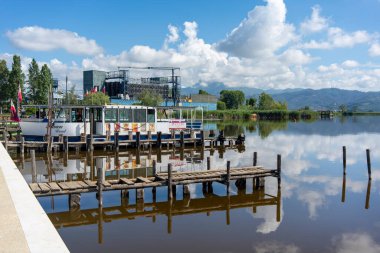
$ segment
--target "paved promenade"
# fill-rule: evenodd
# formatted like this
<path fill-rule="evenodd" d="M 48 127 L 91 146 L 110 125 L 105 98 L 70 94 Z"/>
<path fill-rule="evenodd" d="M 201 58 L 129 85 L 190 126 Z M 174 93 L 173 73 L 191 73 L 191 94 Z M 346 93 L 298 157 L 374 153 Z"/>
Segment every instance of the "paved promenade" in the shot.
<path fill-rule="evenodd" d="M 69 251 L 56 230 L 50 221 L 48 217 L 31 191 L 21 174 L 1 143 L 0 144 L 0 234 L 0 252 L 37 252 L 35 253 L 52 252 L 57 253 Z"/>

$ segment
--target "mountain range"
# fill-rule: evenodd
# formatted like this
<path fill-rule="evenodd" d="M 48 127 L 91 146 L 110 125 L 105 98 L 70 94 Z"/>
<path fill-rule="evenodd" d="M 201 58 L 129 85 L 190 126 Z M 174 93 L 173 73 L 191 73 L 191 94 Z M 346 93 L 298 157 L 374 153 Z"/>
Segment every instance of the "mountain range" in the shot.
<path fill-rule="evenodd" d="M 320 89 L 316 90 L 312 89 L 284 89 L 286 90 L 272 89 L 264 90 L 255 88 L 241 87 L 233 87 L 235 88 L 228 87 L 222 84 L 214 84 L 206 86 L 196 85 L 192 87 L 186 87 L 182 88 L 181 93 L 186 95 L 191 94 L 197 94 L 200 89 L 218 97 L 221 90 L 240 90 L 245 93 L 246 98 L 253 97 L 257 97 L 263 92 L 271 95 L 275 100 L 288 103 L 288 109 L 299 109 L 307 106 L 312 109 L 317 110 L 339 110 L 340 105 L 344 105 L 349 110 L 368 112 L 374 111 L 379 112 L 380 110 L 380 92 L 365 92 L 354 90 L 348 90 L 333 88 Z"/>

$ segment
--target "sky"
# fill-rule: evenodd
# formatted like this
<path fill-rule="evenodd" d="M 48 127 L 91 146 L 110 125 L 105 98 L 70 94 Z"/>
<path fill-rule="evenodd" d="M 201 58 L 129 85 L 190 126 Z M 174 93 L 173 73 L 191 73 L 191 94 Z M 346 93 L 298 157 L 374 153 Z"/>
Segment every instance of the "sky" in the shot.
<path fill-rule="evenodd" d="M 323 88 L 336 88 L 366 91 L 380 91 L 380 0 L 220 0 L 154 0 L 124 1 L 109 0 L 105 1 L 76 0 L 58 1 L 38 0 L 34 1 L 0 0 L 0 59 L 5 59 L 11 68 L 13 54 L 21 55 L 23 69 L 26 75 L 29 64 L 33 58 L 40 64 L 48 64 L 54 76 L 58 78 L 62 87 L 67 74 L 70 86 L 81 92 L 82 86 L 83 70 L 116 70 L 120 66 L 167 66 L 180 67 L 183 86 L 190 87 L 196 84 L 207 86 L 222 84 L 232 88 L 242 86 L 262 89 Z"/>

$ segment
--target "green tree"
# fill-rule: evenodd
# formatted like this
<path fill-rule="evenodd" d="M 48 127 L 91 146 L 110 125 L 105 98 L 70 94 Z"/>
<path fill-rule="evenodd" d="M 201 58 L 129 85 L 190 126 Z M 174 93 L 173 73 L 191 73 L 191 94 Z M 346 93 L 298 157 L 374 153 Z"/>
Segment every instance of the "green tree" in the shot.
<path fill-rule="evenodd" d="M 347 112 L 347 106 L 343 104 L 339 106 L 339 110 L 343 113 Z"/>
<path fill-rule="evenodd" d="M 29 65 L 28 71 L 29 85 L 29 89 L 28 96 L 32 103 L 38 103 L 37 101 L 39 100 L 39 96 L 40 90 L 39 92 L 40 80 L 40 72 L 39 67 L 35 59 L 32 59 L 32 61 Z"/>
<path fill-rule="evenodd" d="M 285 102 L 277 102 L 269 95 L 264 92 L 260 94 L 258 104 L 258 109 L 263 110 L 287 110 L 287 103 Z"/>
<path fill-rule="evenodd" d="M 10 95 L 8 91 L 9 79 L 9 71 L 7 67 L 6 62 L 5 60 L 1 60 L 0 63 L 0 101 L 6 101 L 9 99 Z"/>
<path fill-rule="evenodd" d="M 41 69 L 40 74 L 39 73 L 38 89 L 36 93 L 36 98 L 35 103 L 40 104 L 47 104 L 48 100 L 49 87 L 53 85 L 53 78 L 52 74 L 50 70 L 46 64 L 44 64 Z"/>
<path fill-rule="evenodd" d="M 226 105 L 227 109 L 237 109 L 243 104 L 245 100 L 245 96 L 243 92 L 238 90 L 222 90 L 220 93 L 220 101 L 224 102 Z"/>
<path fill-rule="evenodd" d="M 91 93 L 88 95 L 84 97 L 83 102 L 82 100 L 83 105 L 104 105 L 109 104 L 110 101 L 109 96 L 101 92 L 97 92 L 95 93 Z"/>
<path fill-rule="evenodd" d="M 226 110 L 226 104 L 225 103 L 221 101 L 217 101 L 217 110 Z"/>
<path fill-rule="evenodd" d="M 17 95 L 19 84 L 21 87 L 22 93 L 24 89 L 24 87 L 23 87 L 25 76 L 22 71 L 21 66 L 21 60 L 20 56 L 14 55 L 13 58 L 12 68 L 9 77 L 8 93 L 9 95 L 8 99 L 12 99 L 15 100 L 17 99 Z M 24 93 L 23 96 L 24 98 Z"/>
<path fill-rule="evenodd" d="M 207 91 L 200 89 L 198 94 L 206 95 L 210 95 Z"/>
<path fill-rule="evenodd" d="M 257 99 L 252 97 L 246 100 L 246 105 L 249 106 L 253 107 L 254 108 L 256 107 Z"/>
<path fill-rule="evenodd" d="M 142 105 L 149 106 L 158 106 L 162 103 L 163 99 L 162 98 L 159 94 L 150 92 L 149 90 L 144 90 L 138 97 L 138 98 L 141 102 Z"/>

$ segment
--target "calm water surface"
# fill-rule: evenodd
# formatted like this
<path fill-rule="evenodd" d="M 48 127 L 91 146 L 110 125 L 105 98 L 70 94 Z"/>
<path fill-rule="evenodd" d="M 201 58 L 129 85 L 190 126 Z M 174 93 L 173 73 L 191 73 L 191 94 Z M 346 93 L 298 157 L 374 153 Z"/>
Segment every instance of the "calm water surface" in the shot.
<path fill-rule="evenodd" d="M 258 152 L 258 164 L 270 168 L 276 168 L 276 154 L 282 154 L 282 182 L 279 190 L 277 178 L 266 178 L 265 189 L 259 190 L 252 186 L 252 181 L 248 179 L 246 192 L 238 191 L 233 184 L 231 196 L 227 198 L 225 186 L 217 183 L 213 183 L 213 192 L 204 192 L 201 185 L 191 185 L 191 198 L 182 198 L 182 187 L 177 188 L 177 198 L 171 205 L 167 200 L 167 189 L 157 188 L 157 198 L 154 203 L 151 189 L 145 189 L 145 203 L 136 202 L 133 190 L 128 199 L 120 198 L 120 191 L 104 192 L 103 208 L 99 208 L 95 193 L 81 194 L 81 209 L 69 210 L 67 196 L 47 197 L 38 198 L 70 250 L 76 252 L 293 252 L 380 252 L 380 196 L 379 192 L 380 166 L 380 117 L 367 117 L 363 116 L 313 122 L 285 123 L 252 122 L 246 123 L 210 123 L 207 127 L 224 129 L 227 135 L 236 135 L 241 132 L 246 132 L 245 148 L 217 150 L 186 150 L 182 152 L 163 149 L 162 152 L 145 150 L 137 154 L 131 151 L 121 152 L 117 155 L 113 153 L 94 152 L 95 167 L 104 167 L 106 178 L 143 176 L 152 172 L 150 167 L 153 159 L 158 161 L 159 170 L 165 171 L 168 163 L 173 163 L 176 170 L 205 170 L 205 158 L 210 156 L 212 168 L 225 168 L 228 159 L 233 167 L 251 165 L 254 150 Z M 27 155 L 24 161 L 19 157 L 14 157 L 27 182 L 47 182 L 51 180 L 74 180 L 86 178 L 96 178 L 96 169 L 91 169 L 89 155 L 71 153 L 67 155 L 56 155 L 50 165 L 43 156 L 37 158 L 37 173 L 33 175 Z M 368 147 L 371 151 L 372 169 L 372 181 L 368 180 L 365 151 Z M 347 175 L 343 177 L 342 158 L 342 148 L 347 145 Z"/>

